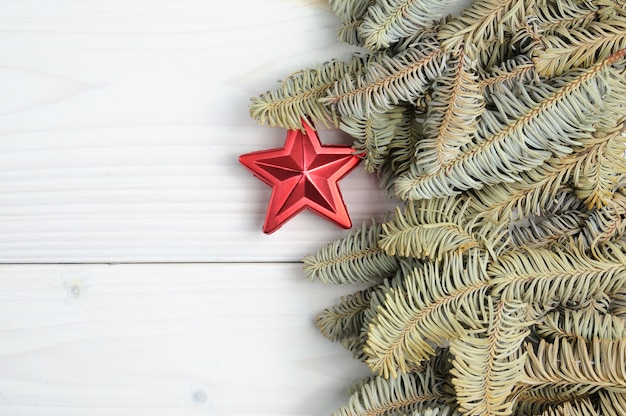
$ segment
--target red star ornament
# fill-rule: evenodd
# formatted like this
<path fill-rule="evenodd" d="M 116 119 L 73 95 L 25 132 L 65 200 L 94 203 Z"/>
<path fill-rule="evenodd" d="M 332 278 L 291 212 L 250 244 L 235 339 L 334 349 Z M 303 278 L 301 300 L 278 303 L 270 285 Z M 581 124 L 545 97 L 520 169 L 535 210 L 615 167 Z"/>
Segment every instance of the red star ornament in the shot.
<path fill-rule="evenodd" d="M 241 155 L 239 159 L 242 164 L 252 171 L 254 175 L 273 188 L 263 228 L 264 233 L 271 234 L 293 217 L 306 208 L 343 228 L 351 228 L 351 222 L 337 182 L 358 165 L 360 158 L 354 154 L 354 150 L 351 146 L 322 145 L 316 131 L 303 119 L 304 132 L 300 130 L 289 130 L 283 148 L 264 150 Z"/>

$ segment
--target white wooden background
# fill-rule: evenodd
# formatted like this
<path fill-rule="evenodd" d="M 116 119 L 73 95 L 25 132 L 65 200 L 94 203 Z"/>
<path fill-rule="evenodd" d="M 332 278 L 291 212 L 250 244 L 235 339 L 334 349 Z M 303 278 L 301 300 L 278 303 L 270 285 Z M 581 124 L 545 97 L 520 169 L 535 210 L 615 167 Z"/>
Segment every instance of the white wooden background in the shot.
<path fill-rule="evenodd" d="M 249 97 L 275 87 L 277 80 L 298 69 L 336 57 L 346 57 L 351 49 L 338 43 L 333 35 L 338 23 L 322 0 L 0 0 L 0 416 L 53 415 L 326 415 L 346 401 L 345 388 L 369 372 L 340 347 L 323 340 L 312 323 L 315 314 L 352 288 L 327 287 L 304 280 L 299 261 L 305 255 L 346 232 L 305 211 L 270 237 L 260 232 L 271 190 L 237 163 L 238 154 L 281 146 L 286 132 L 256 125 L 248 116 Z M 359 168 L 340 183 L 354 225 L 383 214 L 395 203 L 379 189 L 376 180 Z M 350 143 L 335 131 L 321 131 L 322 140 L 328 143 Z"/>

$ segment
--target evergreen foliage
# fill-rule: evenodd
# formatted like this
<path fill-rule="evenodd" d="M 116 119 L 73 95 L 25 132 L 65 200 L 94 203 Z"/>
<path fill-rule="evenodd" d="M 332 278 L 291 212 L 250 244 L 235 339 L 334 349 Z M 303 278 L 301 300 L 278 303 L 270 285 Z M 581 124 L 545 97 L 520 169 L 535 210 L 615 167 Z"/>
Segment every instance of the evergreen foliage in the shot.
<path fill-rule="evenodd" d="M 251 115 L 259 122 L 296 130 L 303 115 L 335 126 L 354 137 L 355 151 L 363 155 L 365 169 L 379 176 L 382 188 L 396 193 L 400 206 L 381 221 L 365 225 L 304 258 L 306 277 L 328 284 L 369 284 L 368 288 L 347 296 L 318 315 L 316 322 L 324 337 L 341 344 L 375 373 L 351 389 L 349 401 L 335 415 L 420 415 L 439 416 L 626 415 L 626 137 L 622 131 L 626 115 L 626 1 L 618 0 L 475 0 L 457 16 L 443 16 L 453 0 L 329 0 L 330 8 L 340 19 L 339 39 L 364 48 L 348 62 L 331 61 L 288 77 L 281 87 L 252 100 Z"/>

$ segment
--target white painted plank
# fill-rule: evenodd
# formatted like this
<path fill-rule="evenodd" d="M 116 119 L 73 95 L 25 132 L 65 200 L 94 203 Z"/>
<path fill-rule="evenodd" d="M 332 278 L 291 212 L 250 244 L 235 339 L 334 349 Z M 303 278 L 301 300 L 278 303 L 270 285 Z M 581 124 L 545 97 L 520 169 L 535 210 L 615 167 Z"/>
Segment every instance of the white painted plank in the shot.
<path fill-rule="evenodd" d="M 347 401 L 345 388 L 370 372 L 339 346 L 324 339 L 313 325 L 314 314 L 334 303 L 339 296 L 356 288 L 324 286 L 304 280 L 299 264 L 220 264 L 206 265 L 189 264 L 185 265 L 24 265 L 0 266 L 0 415 L 40 416 L 71 415 L 253 415 L 326 415 Z"/>
<path fill-rule="evenodd" d="M 249 97 L 278 85 L 275 81 L 291 72 L 335 57 L 346 58 L 352 49 L 338 43 L 333 34 L 338 23 L 324 1 L 283 0 L 210 2 L 203 0 L 3 0 L 0 5 L 0 262 L 15 262 L 292 261 L 345 233 L 312 213 L 302 213 L 269 238 L 260 232 L 271 191 L 236 162 L 240 154 L 283 145 L 285 131 L 257 126 L 248 116 Z M 377 179 L 359 169 L 340 183 L 354 225 L 382 216 L 394 203 L 378 187 Z M 320 132 L 325 143 L 349 143 L 346 137 L 332 131 Z"/>

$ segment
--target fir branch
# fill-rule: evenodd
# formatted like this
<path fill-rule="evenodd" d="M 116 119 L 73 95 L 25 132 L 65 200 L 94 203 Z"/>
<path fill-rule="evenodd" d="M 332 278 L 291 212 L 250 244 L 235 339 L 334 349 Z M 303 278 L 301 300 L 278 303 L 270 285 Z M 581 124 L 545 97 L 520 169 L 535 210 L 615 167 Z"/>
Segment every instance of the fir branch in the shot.
<path fill-rule="evenodd" d="M 509 397 L 514 387 L 521 377 L 526 355 L 521 353 L 521 344 L 530 332 L 528 328 L 531 322 L 528 316 L 527 305 L 516 301 L 508 302 L 495 300 L 491 297 L 487 297 L 488 302 L 482 328 L 450 342 L 450 351 L 454 355 L 453 368 L 450 372 L 453 377 L 452 383 L 455 387 L 459 409 L 465 416 L 483 416 L 511 414 L 513 403 Z"/>
<path fill-rule="evenodd" d="M 584 201 L 589 208 L 604 208 L 612 202 L 616 190 L 620 182 L 620 178 L 626 175 L 626 165 L 624 157 L 624 152 L 626 149 L 626 138 L 623 133 L 617 131 L 609 136 L 607 141 L 588 157 L 577 166 L 574 177 L 574 184 L 577 196 Z"/>
<path fill-rule="evenodd" d="M 543 41 L 543 47 L 536 51 L 535 61 L 537 72 L 542 75 L 549 76 L 560 75 L 574 68 L 581 67 L 586 68 L 598 61 L 605 59 L 626 47 L 626 16 L 622 17 L 615 16 L 611 21 L 603 22 L 594 21 L 585 27 L 571 29 L 557 35 L 544 36 Z"/>
<path fill-rule="evenodd" d="M 269 91 L 257 97 L 251 98 L 250 111 L 251 117 L 261 124 L 283 127 L 287 129 L 301 129 L 301 118 L 305 115 L 315 120 L 321 121 L 325 126 L 332 125 L 337 126 L 339 122 L 339 116 L 331 109 L 321 104 L 319 99 L 326 95 L 328 89 L 332 87 L 334 83 L 347 75 L 353 76 L 360 71 L 365 62 L 370 58 L 356 53 L 349 62 L 345 63 L 337 60 L 333 60 L 320 65 L 313 69 L 302 70 L 291 75 L 284 80 L 280 88 L 274 91 Z"/>
<path fill-rule="evenodd" d="M 549 343 L 544 340 L 541 341 L 536 351 L 531 346 L 527 346 L 527 359 L 521 384 L 529 386 L 550 386 L 557 387 L 578 386 L 582 389 L 593 392 L 603 389 L 615 392 L 626 393 L 626 366 L 615 363 L 623 363 L 626 356 L 626 339 L 604 340 L 596 339 L 589 344 L 583 340 L 568 341 L 557 337 L 553 343 Z"/>
<path fill-rule="evenodd" d="M 356 360 L 366 363 L 369 358 L 364 349 L 367 340 L 366 331 L 370 323 L 374 317 L 379 306 L 384 302 L 387 295 L 391 290 L 398 288 L 401 283 L 403 275 L 399 275 L 391 279 L 386 279 L 380 284 L 366 289 L 367 293 L 358 293 L 341 300 L 341 302 L 318 315 L 316 322 L 323 335 L 329 339 L 339 341 L 353 356 Z M 418 366 L 411 366 L 406 372 L 415 370 Z"/>
<path fill-rule="evenodd" d="M 434 21 L 440 19 L 445 11 L 456 0 L 378 0 L 369 10 L 359 31 L 364 40 L 365 47 L 375 50 L 387 47 L 403 38 L 407 37 L 424 27 L 432 25 Z"/>
<path fill-rule="evenodd" d="M 587 311 L 594 311 L 603 315 L 607 315 L 610 301 L 610 296 L 605 293 L 599 293 L 597 297 L 592 297 L 578 301 L 570 300 L 563 304 L 557 306 L 555 310 L 562 311 L 566 310 Z M 543 315 L 549 312 L 545 312 Z"/>
<path fill-rule="evenodd" d="M 581 310 L 586 310 L 596 312 L 602 314 L 600 315 L 605 315 L 609 313 L 609 309 L 611 298 L 608 294 L 602 293 L 597 297 L 582 305 Z"/>
<path fill-rule="evenodd" d="M 441 391 L 440 385 L 442 381 L 434 376 L 431 371 L 426 373 L 413 373 L 401 374 L 397 378 L 389 379 L 381 377 L 375 377 L 356 387 L 347 405 L 334 412 L 332 416 L 381 416 L 397 414 L 401 412 L 405 415 L 415 411 L 422 411 L 446 397 L 445 393 Z"/>
<path fill-rule="evenodd" d="M 621 318 L 626 320 L 626 286 L 620 288 L 612 294 L 608 312 L 613 315 Z"/>
<path fill-rule="evenodd" d="M 565 191 L 541 207 L 541 212 L 538 216 L 526 217 L 519 221 L 514 221 L 509 228 L 511 241 L 514 245 L 535 248 L 543 247 L 560 243 L 565 244 L 574 237 L 580 234 L 588 215 L 581 203 L 571 192 Z M 526 223 L 522 227 L 521 223 Z"/>
<path fill-rule="evenodd" d="M 401 39 L 385 50 L 392 56 L 396 55 L 409 49 L 414 48 L 421 43 L 425 41 L 431 44 L 433 37 L 435 40 L 442 25 L 447 21 L 445 17 L 436 22 L 432 22 L 432 25 L 424 27 L 408 36 Z"/>
<path fill-rule="evenodd" d="M 503 88 L 511 89 L 520 84 L 532 84 L 538 82 L 538 77 L 535 70 L 535 66 L 531 59 L 523 54 L 507 60 L 498 66 L 492 67 L 486 72 L 480 75 L 479 86 L 483 92 L 487 104 L 493 104 L 491 97 Z"/>
<path fill-rule="evenodd" d="M 331 8 L 342 20 L 342 25 L 337 31 L 337 35 L 338 39 L 349 44 L 357 46 L 364 46 L 364 41 L 360 33 L 359 28 L 362 24 L 369 8 L 375 4 L 377 0 L 329 0 Z"/>
<path fill-rule="evenodd" d="M 460 16 L 456 17 L 442 27 L 439 36 L 443 49 L 450 49 L 457 48 L 464 44 L 478 50 L 483 49 L 488 43 L 504 43 L 505 31 L 508 26 L 515 32 L 515 27 L 526 20 L 526 1 L 510 0 L 473 0 L 470 6 L 462 12 Z"/>
<path fill-rule="evenodd" d="M 400 287 L 390 290 L 385 300 L 377 309 L 368 329 L 365 352 L 369 357 L 367 363 L 373 371 L 386 377 L 393 376 L 406 371 L 412 365 L 418 364 L 433 355 L 435 346 L 441 346 L 450 340 L 458 338 L 466 332 L 463 316 L 472 315 L 474 310 L 483 304 L 485 293 L 489 286 L 487 275 L 485 271 L 486 263 L 484 256 L 476 252 L 469 254 L 466 261 L 460 256 L 449 256 L 442 264 L 428 263 L 422 268 L 405 277 Z"/>
<path fill-rule="evenodd" d="M 427 408 L 422 411 L 413 413 L 412 416 L 464 416 L 460 411 L 449 406 L 439 406 L 437 407 L 431 407 Z"/>
<path fill-rule="evenodd" d="M 451 393 L 451 399 L 454 392 L 454 388 L 451 384 L 449 375 L 452 368 L 453 357 L 450 351 L 449 347 L 437 347 L 435 353 L 429 360 L 424 362 L 422 371 L 428 368 L 432 368 L 433 372 L 439 376 L 446 379 L 447 385 L 445 389 Z"/>
<path fill-rule="evenodd" d="M 626 55 L 626 51 L 622 51 L 587 70 L 574 72 L 565 77 L 554 80 L 552 85 L 530 86 L 523 96 L 508 95 L 496 101 L 500 110 L 496 114 L 485 110 L 476 135 L 478 144 L 447 164 L 435 174 L 419 175 L 412 171 L 396 180 L 396 194 L 403 199 L 435 198 L 444 195 L 454 195 L 464 190 L 481 188 L 485 185 L 520 180 L 519 173 L 535 168 L 552 155 L 562 156 L 570 152 L 576 141 L 592 138 L 594 126 L 599 123 L 608 124 L 606 118 L 622 110 L 616 97 L 626 94 L 626 87 L 616 70 L 609 68 L 614 62 Z M 506 124 L 500 120 L 504 115 Z"/>
<path fill-rule="evenodd" d="M 590 397 L 589 389 L 585 386 L 567 386 L 555 387 L 548 385 L 529 388 L 526 386 L 517 393 L 513 411 L 513 416 L 518 416 L 539 415 L 546 411 L 550 411 L 569 402 L 570 404 Z"/>
<path fill-rule="evenodd" d="M 611 133 L 595 133 L 592 139 L 586 141 L 572 153 L 563 157 L 553 157 L 537 168 L 520 174 L 520 181 L 509 183 L 504 183 L 488 186 L 470 193 L 470 209 L 473 218 L 482 226 L 488 227 L 494 224 L 508 224 L 508 222 L 542 215 L 544 207 L 551 205 L 554 201 L 558 201 L 560 194 L 570 181 L 575 182 L 580 175 L 587 175 L 583 167 L 587 165 L 586 159 L 595 158 L 595 153 L 600 151 L 607 141 L 616 135 L 620 134 L 620 129 L 616 129 Z"/>
<path fill-rule="evenodd" d="M 620 16 L 622 17 L 626 16 L 626 2 L 623 0 L 591 0 L 596 3 L 600 6 L 600 7 L 597 13 L 597 20 L 603 22 L 609 21 L 616 16 Z"/>
<path fill-rule="evenodd" d="M 527 18 L 525 22 L 518 24 L 517 29 L 511 36 L 510 47 L 517 55 L 532 56 L 536 50 L 543 47 L 543 34 L 538 26 L 536 17 L 532 16 Z M 501 63 L 505 59 L 500 59 Z"/>
<path fill-rule="evenodd" d="M 587 26 L 596 19 L 599 8 L 597 2 L 572 0 L 561 0 L 559 1 L 550 1 L 540 2 L 536 9 L 537 18 L 540 30 L 545 35 L 553 35 L 557 36 L 561 33 L 566 33 L 570 30 Z"/>
<path fill-rule="evenodd" d="M 372 292 L 378 287 L 374 286 L 369 288 L 341 297 L 339 303 L 331 307 L 326 309 L 316 317 L 316 324 L 323 336 L 332 341 L 340 341 L 347 338 L 355 338 L 360 336 L 362 331 L 365 320 L 364 311 L 370 307 Z"/>
<path fill-rule="evenodd" d="M 626 196 L 621 192 L 613 196 L 615 198 L 605 207 L 600 209 L 596 209 L 590 212 L 579 234 L 576 238 L 580 247 L 594 251 L 598 245 L 621 238 L 626 234 Z"/>
<path fill-rule="evenodd" d="M 344 338 L 339 341 L 344 348 L 351 353 L 354 359 L 360 362 L 365 363 L 368 357 L 365 354 L 363 350 L 366 340 L 365 336 L 356 336 L 354 337 Z"/>
<path fill-rule="evenodd" d="M 381 225 L 374 222 L 369 226 L 363 224 L 362 228 L 351 231 L 346 237 L 337 240 L 319 249 L 316 254 L 309 254 L 303 258 L 305 275 L 311 280 L 319 280 L 326 284 L 343 284 L 361 282 L 381 282 L 384 278 L 392 276 L 399 267 L 398 260 L 392 256 L 387 255 L 378 245 L 378 241 L 381 231 Z"/>
<path fill-rule="evenodd" d="M 371 172 L 377 171 L 387 158 L 389 146 L 396 137 L 400 130 L 406 125 L 407 107 L 403 106 L 395 106 L 387 111 L 379 113 L 373 113 L 371 117 L 366 119 L 361 119 L 353 117 L 343 117 L 340 125 L 340 129 L 350 135 L 355 139 L 353 146 L 356 152 L 365 154 L 364 161 L 364 167 L 366 171 Z"/>
<path fill-rule="evenodd" d="M 385 111 L 402 102 L 411 103 L 424 95 L 434 79 L 441 75 L 444 65 L 444 55 L 433 36 L 424 36 L 422 40 L 413 47 L 392 57 L 382 55 L 380 60 L 368 63 L 363 70 L 363 74 L 355 77 L 345 76 L 330 89 L 327 97 L 321 99 L 322 103 L 338 110 L 340 114 L 364 119 L 370 117 L 373 112 Z"/>
<path fill-rule="evenodd" d="M 626 393 L 610 391 L 611 390 L 601 390 L 598 392 L 599 402 L 599 414 L 603 416 L 621 416 L 626 415 Z"/>
<path fill-rule="evenodd" d="M 343 23 L 337 30 L 337 38 L 341 41 L 354 46 L 363 46 L 364 42 L 362 38 L 358 29 L 364 21 L 360 19 L 352 21 Z"/>
<path fill-rule="evenodd" d="M 479 242 L 472 234 L 471 226 L 464 223 L 464 216 L 465 206 L 461 200 L 443 199 L 433 203 L 416 202 L 407 204 L 403 210 L 397 208 L 394 216 L 388 221 L 382 224 L 379 246 L 390 256 L 396 255 L 421 259 L 441 260 L 445 256 L 449 254 L 459 254 L 480 246 Z"/>
<path fill-rule="evenodd" d="M 537 322 L 536 327 L 537 334 L 543 338 L 552 341 L 558 337 L 571 340 L 575 340 L 581 338 L 589 342 L 593 341 L 595 338 L 616 340 L 622 338 L 626 338 L 626 320 L 617 316 L 601 314 L 593 310 L 579 310 L 565 309 L 562 311 L 554 311 L 550 312 L 544 316 Z"/>
<path fill-rule="evenodd" d="M 478 74 L 482 74 L 491 68 L 513 58 L 518 55 L 517 51 L 511 49 L 514 33 L 504 32 L 505 41 L 494 39 L 487 41 L 479 50 L 471 46 L 463 46 L 468 52 L 468 54 L 474 63 Z M 526 39 L 526 37 L 520 33 L 519 34 L 521 38 Z"/>
<path fill-rule="evenodd" d="M 566 402 L 554 408 L 548 409 L 539 416 L 602 416 L 598 412 L 594 405 L 591 401 L 587 399 L 583 399 L 578 401 Z"/>
<path fill-rule="evenodd" d="M 462 48 L 452 58 L 447 61 L 447 67 L 435 82 L 433 88 L 432 98 L 429 102 L 424 126 L 425 138 L 418 143 L 417 151 L 420 155 L 414 167 L 421 174 L 433 174 L 460 155 L 462 148 L 473 141 L 473 135 L 477 128 L 478 120 L 483 110 L 483 98 L 477 77 L 473 72 L 469 58 Z"/>
<path fill-rule="evenodd" d="M 361 19 L 366 13 L 369 7 L 374 4 L 377 0 L 328 0 L 331 11 L 343 22 L 351 22 L 357 19 Z"/>
<path fill-rule="evenodd" d="M 547 218 L 530 219 L 527 227 L 516 227 L 512 229 L 510 233 L 512 243 L 519 247 L 526 247 L 533 248 L 548 247 L 555 244 L 562 244 L 580 233 L 587 215 L 584 211 L 573 210 L 557 215 L 551 215 Z"/>
<path fill-rule="evenodd" d="M 376 376 L 372 375 L 370 375 L 366 377 L 356 381 L 356 382 L 346 389 L 349 396 L 356 394 L 362 390 L 364 386 L 368 385 L 370 383 L 375 380 Z"/>
<path fill-rule="evenodd" d="M 387 148 L 387 157 L 380 168 L 379 180 L 382 188 L 390 191 L 396 178 L 404 174 L 410 170 L 416 159 L 416 154 L 417 144 L 424 138 L 423 129 L 423 121 L 419 112 L 414 108 L 408 106 L 403 115 L 401 122 L 397 125 L 394 138 L 389 144 Z"/>
<path fill-rule="evenodd" d="M 626 284 L 626 243 L 618 242 L 606 246 L 599 250 L 593 258 L 573 247 L 568 250 L 554 247 L 550 250 L 523 248 L 505 253 L 489 266 L 489 274 L 492 278 L 491 282 L 494 286 L 494 292 L 502 295 L 504 300 L 513 299 L 520 300 L 539 307 L 545 306 L 550 308 L 560 304 L 566 306 L 568 302 L 582 302 L 589 299 L 593 299 L 604 293 L 610 295 Z"/>

